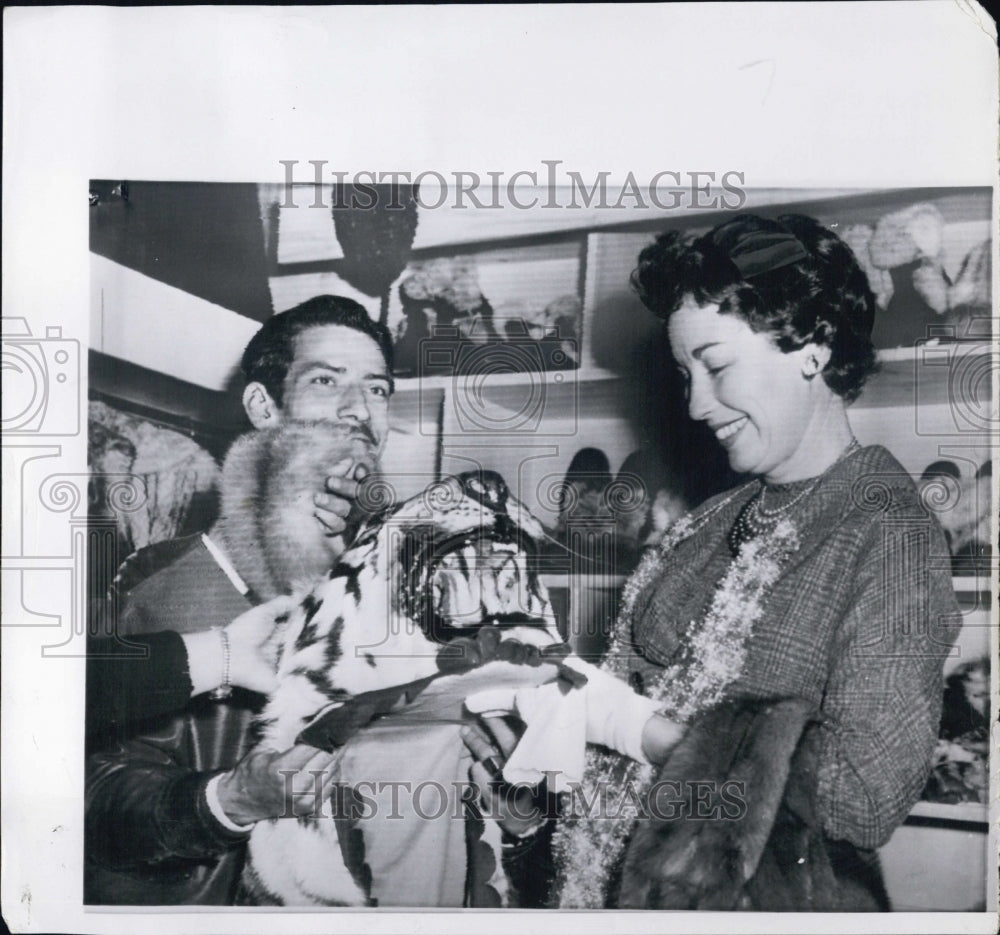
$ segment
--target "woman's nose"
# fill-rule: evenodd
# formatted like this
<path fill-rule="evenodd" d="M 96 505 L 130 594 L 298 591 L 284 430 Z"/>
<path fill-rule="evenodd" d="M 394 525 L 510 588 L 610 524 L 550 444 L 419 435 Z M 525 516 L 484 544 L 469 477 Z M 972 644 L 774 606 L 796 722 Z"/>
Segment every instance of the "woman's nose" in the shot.
<path fill-rule="evenodd" d="M 702 421 L 708 418 L 714 399 L 707 380 L 698 375 L 692 375 L 687 387 L 689 416 L 694 420 Z"/>

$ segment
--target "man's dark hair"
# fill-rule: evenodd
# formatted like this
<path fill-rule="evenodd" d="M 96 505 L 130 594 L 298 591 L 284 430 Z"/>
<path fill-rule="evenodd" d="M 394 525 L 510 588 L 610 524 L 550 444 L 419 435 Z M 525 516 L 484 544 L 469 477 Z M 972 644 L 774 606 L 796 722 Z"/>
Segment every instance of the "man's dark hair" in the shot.
<path fill-rule="evenodd" d="M 261 382 L 278 406 L 283 405 L 283 390 L 285 379 L 294 356 L 294 340 L 297 335 L 312 327 L 335 325 L 353 329 L 370 337 L 378 346 L 385 361 L 392 389 L 393 354 L 391 337 L 387 328 L 371 318 L 365 308 L 352 299 L 340 296 L 322 295 L 310 299 L 291 309 L 275 315 L 267 320 L 247 345 L 241 360 L 241 369 L 247 382 Z"/>

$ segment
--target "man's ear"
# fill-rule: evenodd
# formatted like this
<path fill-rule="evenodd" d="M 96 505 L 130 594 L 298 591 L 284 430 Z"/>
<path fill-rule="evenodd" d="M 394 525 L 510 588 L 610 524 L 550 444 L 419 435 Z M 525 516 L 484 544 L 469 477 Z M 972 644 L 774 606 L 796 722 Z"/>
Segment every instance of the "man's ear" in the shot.
<path fill-rule="evenodd" d="M 263 384 L 255 381 L 248 384 L 243 393 L 242 400 L 245 411 L 251 423 L 255 429 L 261 429 L 278 426 L 281 421 L 281 410 Z"/>
<path fill-rule="evenodd" d="M 829 362 L 832 352 L 831 348 L 827 345 L 823 344 L 809 343 L 797 352 L 800 356 L 802 373 L 808 380 L 822 373 Z"/>

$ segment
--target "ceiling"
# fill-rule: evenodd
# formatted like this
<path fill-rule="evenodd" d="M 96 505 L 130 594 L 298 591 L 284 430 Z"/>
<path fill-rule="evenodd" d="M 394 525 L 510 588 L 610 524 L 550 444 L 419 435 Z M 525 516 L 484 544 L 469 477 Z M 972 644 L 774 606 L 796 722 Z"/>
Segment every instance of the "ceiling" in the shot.
<path fill-rule="evenodd" d="M 90 208 L 90 250 L 126 267 L 256 321 L 264 321 L 273 314 L 268 278 L 269 264 L 256 184 L 92 181 L 90 190 L 99 199 Z"/>

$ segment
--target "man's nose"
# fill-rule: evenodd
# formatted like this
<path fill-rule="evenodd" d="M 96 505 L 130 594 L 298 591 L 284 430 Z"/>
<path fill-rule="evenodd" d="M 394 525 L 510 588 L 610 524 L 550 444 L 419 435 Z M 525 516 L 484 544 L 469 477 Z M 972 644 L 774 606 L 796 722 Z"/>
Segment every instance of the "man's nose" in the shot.
<path fill-rule="evenodd" d="M 360 384 L 350 384 L 344 388 L 338 400 L 337 416 L 341 419 L 353 419 L 360 422 L 370 422 L 370 414 L 364 389 Z"/>

